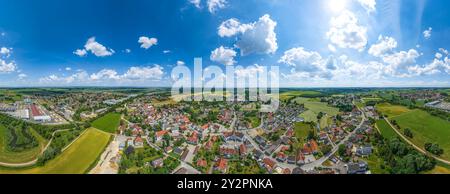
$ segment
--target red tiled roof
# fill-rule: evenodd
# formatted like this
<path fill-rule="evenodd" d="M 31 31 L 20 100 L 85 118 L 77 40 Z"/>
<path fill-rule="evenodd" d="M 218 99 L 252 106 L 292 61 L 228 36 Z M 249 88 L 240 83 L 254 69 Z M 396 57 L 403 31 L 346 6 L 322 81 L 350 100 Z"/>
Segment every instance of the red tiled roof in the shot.
<path fill-rule="evenodd" d="M 156 136 L 158 137 L 162 137 L 164 135 L 168 132 L 167 130 L 164 130 L 156 132 Z"/>
<path fill-rule="evenodd" d="M 276 163 L 276 162 L 272 160 L 269 158 L 264 158 L 263 160 L 264 164 L 265 164 L 271 168 L 274 168 Z"/>
<path fill-rule="evenodd" d="M 217 168 L 221 170 L 226 170 L 227 166 L 227 160 L 223 158 L 221 158 L 217 163 Z"/>
<path fill-rule="evenodd" d="M 197 166 L 204 167 L 208 166 L 207 165 L 207 161 L 202 159 L 203 160 L 198 160 L 197 162 Z"/>

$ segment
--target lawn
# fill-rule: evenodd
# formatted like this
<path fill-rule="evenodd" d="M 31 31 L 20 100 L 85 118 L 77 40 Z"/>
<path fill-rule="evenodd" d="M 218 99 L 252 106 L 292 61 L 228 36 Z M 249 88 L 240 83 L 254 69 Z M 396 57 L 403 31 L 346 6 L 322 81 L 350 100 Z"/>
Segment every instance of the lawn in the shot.
<path fill-rule="evenodd" d="M 309 124 L 300 122 L 296 123 L 295 124 L 294 129 L 295 135 L 299 141 L 299 143 L 301 146 L 306 142 L 304 142 L 308 135 L 309 131 L 314 131 Z"/>
<path fill-rule="evenodd" d="M 393 118 L 400 125 L 402 129 L 409 128 L 411 129 L 414 135 L 412 142 L 418 146 L 423 148 L 425 143 L 429 142 L 432 143 L 438 143 L 443 150 L 444 148 L 444 154 L 440 156 L 445 159 L 450 160 L 450 122 L 437 117 L 433 116 L 426 112 L 422 110 L 414 110 Z"/>
<path fill-rule="evenodd" d="M 254 128 L 260 126 L 261 122 L 261 119 L 257 117 L 251 117 L 249 118 L 251 122 L 250 122 L 252 126 L 252 128 Z"/>
<path fill-rule="evenodd" d="M 376 126 L 380 131 L 382 136 L 388 139 L 390 139 L 396 137 L 397 137 L 397 133 L 392 128 L 385 120 L 379 120 L 376 122 Z"/>
<path fill-rule="evenodd" d="M 384 114 L 386 114 L 389 118 L 392 117 L 400 115 L 408 112 L 411 111 L 411 110 L 406 107 L 397 105 L 392 105 L 388 103 L 381 103 L 383 104 L 378 104 L 376 105 L 376 109 Z"/>
<path fill-rule="evenodd" d="M 13 174 L 79 174 L 86 173 L 93 164 L 96 161 L 107 145 L 111 136 L 111 135 L 102 131 L 98 130 L 94 128 L 90 128 L 66 150 L 54 159 L 45 164 L 44 166 L 24 169 L 12 169 L 0 168 L 0 174 L 6 174 L 4 173 Z"/>
<path fill-rule="evenodd" d="M 339 111 L 337 108 L 332 107 L 328 106 L 328 104 L 318 101 L 314 99 L 304 98 L 298 98 L 297 97 L 296 102 L 300 104 L 304 104 L 305 106 L 308 110 L 304 112 L 299 116 L 303 118 L 304 118 L 306 122 L 317 122 L 317 115 L 321 112 L 325 113 L 328 115 L 325 117 L 332 117 L 337 115 Z M 322 128 L 327 127 L 323 125 L 328 125 L 328 119 L 326 119 L 320 123 Z"/>
<path fill-rule="evenodd" d="M 372 174 L 389 174 L 389 172 L 381 167 L 381 164 L 383 164 L 383 159 L 382 159 L 378 157 L 374 154 L 372 154 L 367 158 L 363 158 L 364 161 L 366 161 Z"/>
<path fill-rule="evenodd" d="M 104 131 L 110 133 L 115 133 L 117 130 L 120 123 L 120 119 L 121 115 L 117 113 L 109 113 L 104 116 L 95 120 L 96 121 L 92 122 L 92 126 L 96 128 Z"/>
<path fill-rule="evenodd" d="M 28 162 L 34 160 L 40 154 L 42 149 L 44 148 L 47 143 L 47 141 L 38 134 L 38 133 L 31 129 L 31 134 L 38 140 L 40 145 L 36 147 L 19 152 L 14 152 L 7 149 L 7 137 L 6 139 L 7 133 L 7 129 L 2 125 L 0 125 L 0 162 L 13 163 L 17 163 Z"/>

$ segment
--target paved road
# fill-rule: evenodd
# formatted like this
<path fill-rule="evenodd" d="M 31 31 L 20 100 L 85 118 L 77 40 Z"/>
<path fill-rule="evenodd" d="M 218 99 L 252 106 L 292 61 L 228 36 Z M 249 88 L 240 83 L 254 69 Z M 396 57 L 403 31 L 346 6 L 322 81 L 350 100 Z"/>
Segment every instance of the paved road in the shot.
<path fill-rule="evenodd" d="M 360 124 L 350 133 L 338 144 L 334 147 L 330 153 L 315 161 L 311 163 L 306 164 L 301 167 L 303 170 L 308 171 L 314 170 L 317 167 L 319 167 L 333 155 L 338 151 L 340 145 L 342 145 L 346 142 L 347 142 L 350 137 L 354 134 L 355 134 L 358 129 L 361 128 L 366 119 L 364 112 L 360 109 L 358 107 L 358 109 L 362 114 L 362 120 Z"/>
<path fill-rule="evenodd" d="M 430 154 L 418 146 L 417 146 L 413 143 L 407 138 L 394 126 L 391 123 L 385 116 L 384 118 L 385 120 L 398 135 L 404 140 L 418 151 L 424 154 L 434 158 L 435 159 L 441 162 L 448 164 L 450 164 L 450 161 L 446 160 L 443 159 L 438 157 L 431 154 Z"/>

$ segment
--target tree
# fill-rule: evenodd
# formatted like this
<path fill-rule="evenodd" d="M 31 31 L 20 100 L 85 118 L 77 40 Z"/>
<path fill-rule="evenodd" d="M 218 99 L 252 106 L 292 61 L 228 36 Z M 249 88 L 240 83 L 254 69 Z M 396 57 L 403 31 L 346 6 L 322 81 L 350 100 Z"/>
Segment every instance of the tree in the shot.
<path fill-rule="evenodd" d="M 339 156 L 343 157 L 344 156 L 346 155 L 346 146 L 343 144 L 341 144 L 338 149 L 338 152 Z"/>
<path fill-rule="evenodd" d="M 414 135 L 413 134 L 411 130 L 412 129 L 406 128 L 405 128 L 403 132 L 404 135 L 409 138 L 413 138 Z"/>
<path fill-rule="evenodd" d="M 444 152 L 444 150 L 437 144 L 429 143 L 425 143 L 425 150 L 435 155 L 439 156 L 443 154 Z"/>
<path fill-rule="evenodd" d="M 325 145 L 321 147 L 321 152 L 325 155 L 331 152 L 332 150 L 332 149 L 331 145 Z"/>

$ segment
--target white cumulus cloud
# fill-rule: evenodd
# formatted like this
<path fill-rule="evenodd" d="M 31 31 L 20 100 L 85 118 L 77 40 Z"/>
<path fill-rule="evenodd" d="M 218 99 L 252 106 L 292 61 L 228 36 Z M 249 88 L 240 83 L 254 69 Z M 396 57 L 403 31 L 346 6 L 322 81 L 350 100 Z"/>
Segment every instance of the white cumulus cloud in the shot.
<path fill-rule="evenodd" d="M 275 27 L 277 26 L 277 22 L 276 22 L 269 17 L 271 16 L 267 14 L 259 18 L 257 22 L 246 24 L 241 24 L 238 20 L 233 18 L 225 21 L 219 26 L 218 31 L 219 36 L 224 37 L 238 36 L 238 40 L 235 45 L 235 47 L 239 48 L 242 56 L 244 56 L 256 53 L 257 54 L 271 54 L 276 52 L 278 48 L 277 39 L 275 31 Z"/>
<path fill-rule="evenodd" d="M 432 29 L 430 26 L 428 29 L 423 32 L 423 35 L 425 39 L 430 39 L 432 34 Z"/>
<path fill-rule="evenodd" d="M 207 4 L 208 10 L 210 13 L 214 13 L 220 9 L 221 9 L 225 8 L 228 2 L 226 1 L 228 0 L 207 0 Z"/>
<path fill-rule="evenodd" d="M 17 67 L 16 63 L 14 62 L 9 62 L 9 63 L 4 60 L 0 59 L 0 73 L 10 73 L 16 71 Z"/>
<path fill-rule="evenodd" d="M 148 49 L 153 46 L 158 44 L 158 39 L 154 38 L 144 37 L 146 36 L 141 36 L 137 42 L 141 44 L 141 48 Z"/>
<path fill-rule="evenodd" d="M 234 59 L 235 56 L 236 57 L 237 52 L 232 49 L 221 46 L 222 47 L 217 48 L 213 51 L 211 52 L 210 59 L 212 61 L 220 63 L 224 65 L 233 65 L 237 62 Z"/>
<path fill-rule="evenodd" d="M 367 43 L 367 28 L 358 24 L 358 20 L 354 13 L 346 10 L 342 12 L 339 16 L 332 18 L 330 22 L 330 28 L 326 35 L 329 40 L 333 44 L 341 48 L 348 48 L 355 49 L 361 51 L 366 47 Z"/>
<path fill-rule="evenodd" d="M 372 45 L 368 51 L 368 53 L 376 57 L 379 57 L 391 51 L 395 48 L 397 47 L 397 42 L 394 38 L 390 37 L 384 37 L 380 35 L 377 43 Z"/>
<path fill-rule="evenodd" d="M 88 53 L 89 51 L 93 54 L 98 57 L 102 57 L 109 56 L 113 55 L 115 52 L 114 50 L 106 47 L 98 42 L 97 42 L 95 37 L 90 37 L 84 46 L 84 49 L 78 49 L 72 53 L 81 57 L 87 55 L 87 51 Z"/>

